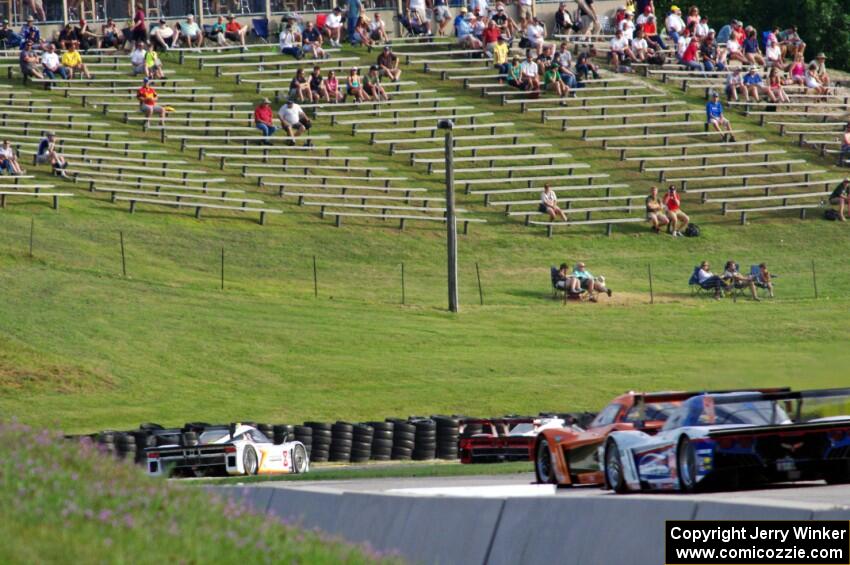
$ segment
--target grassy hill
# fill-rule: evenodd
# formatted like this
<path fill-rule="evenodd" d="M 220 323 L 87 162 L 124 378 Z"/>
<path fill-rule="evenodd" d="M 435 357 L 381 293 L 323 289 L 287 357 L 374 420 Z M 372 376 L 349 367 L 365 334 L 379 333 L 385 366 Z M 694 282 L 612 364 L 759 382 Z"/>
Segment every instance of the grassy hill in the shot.
<path fill-rule="evenodd" d="M 351 221 L 339 229 L 313 211 L 283 203 L 267 192 L 259 196 L 285 212 L 263 227 L 236 216 L 210 214 L 198 222 L 185 212 L 144 208 L 132 216 L 102 196 L 59 182 L 77 194 L 55 214 L 42 203 L 13 203 L 0 214 L 0 410 L 29 422 L 75 431 L 136 426 L 140 421 L 255 420 L 295 422 L 307 419 L 359 419 L 442 412 L 481 415 L 554 409 L 594 409 L 623 390 L 765 385 L 834 386 L 846 384 L 850 263 L 845 259 L 850 238 L 847 226 L 814 219 L 800 221 L 787 214 L 758 217 L 745 227 L 688 198 L 685 208 L 702 228 L 702 238 L 676 239 L 651 234 L 644 225 L 618 227 L 609 239 L 597 228 L 564 229 L 552 239 L 463 194 L 460 203 L 487 221 L 459 240 L 461 314 L 446 313 L 444 228 L 414 224 L 401 233 L 391 224 Z M 556 128 L 408 68 L 404 78 L 490 111 L 547 140 L 639 193 L 655 179 Z M 757 304 L 744 300 L 719 302 L 690 295 L 686 283 L 692 267 L 705 257 L 719 270 L 728 258 L 747 265 L 766 260 L 779 275 L 776 300 Z M 548 265 L 581 259 L 593 273 L 605 275 L 616 294 L 595 304 L 559 304 L 550 298 Z M 315 131 L 334 135 L 331 144 L 343 145 L 438 195 L 442 180 L 366 144 L 363 137 L 319 119 Z M 168 59 L 167 66 L 247 101 L 257 100 L 252 88 Z M 736 126 L 820 167 L 829 165 L 743 116 L 732 116 Z M 156 135 L 106 116 L 98 116 L 161 148 Z M 257 188 L 228 171 L 228 182 L 257 197 Z M 125 235 L 128 278 L 122 277 L 119 231 Z M 186 159 L 220 177 L 216 161 L 197 161 L 187 152 Z M 220 249 L 225 248 L 225 290 L 220 289 Z M 475 263 L 479 265 L 485 304 L 479 305 Z M 647 267 L 652 264 L 655 303 L 650 305 Z M 819 299 L 814 299 L 811 263 L 816 262 Z M 35 218 L 34 257 L 29 257 L 30 225 Z M 314 297 L 313 256 L 318 264 L 318 297 Z M 401 305 L 401 263 L 405 272 L 405 304 Z M 39 92 L 76 107 L 78 100 Z"/>

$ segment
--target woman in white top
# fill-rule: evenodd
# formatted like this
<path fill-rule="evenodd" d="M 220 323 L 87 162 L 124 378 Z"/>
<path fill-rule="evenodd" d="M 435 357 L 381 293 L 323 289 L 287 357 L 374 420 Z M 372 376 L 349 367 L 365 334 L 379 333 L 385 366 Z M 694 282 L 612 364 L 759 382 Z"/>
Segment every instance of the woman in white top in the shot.
<path fill-rule="evenodd" d="M 738 96 L 739 92 L 743 96 L 745 101 L 749 102 L 749 93 L 747 88 L 743 81 L 739 67 L 729 72 L 726 79 L 726 92 L 727 100 L 738 101 Z"/>
<path fill-rule="evenodd" d="M 817 68 L 815 64 L 810 64 L 805 76 L 805 85 L 807 89 L 813 89 L 816 94 L 824 96 L 828 94 L 829 88 L 820 82 L 817 75 Z"/>
<path fill-rule="evenodd" d="M 734 36 L 730 36 L 730 37 L 726 44 L 726 49 L 728 56 L 728 61 L 736 60 L 748 64 L 748 60 L 742 51 L 742 47 L 741 45 Z"/>
<path fill-rule="evenodd" d="M 542 213 L 548 214 L 553 221 L 559 216 L 564 222 L 569 221 L 564 211 L 559 208 L 557 204 L 557 197 L 554 191 L 552 191 L 550 184 L 546 183 L 543 191 L 541 194 L 541 201 L 539 207 L 539 211 Z"/>
<path fill-rule="evenodd" d="M 134 74 L 145 74 L 145 61 L 146 51 L 143 42 L 137 42 L 134 51 L 130 54 L 130 59 Z"/>
<path fill-rule="evenodd" d="M 13 175 L 20 175 L 25 173 L 25 171 L 21 169 L 20 165 L 17 159 L 17 156 L 9 140 L 4 140 L 1 148 L 0 146 L 0 154 L 7 163 L 10 170 Z"/>

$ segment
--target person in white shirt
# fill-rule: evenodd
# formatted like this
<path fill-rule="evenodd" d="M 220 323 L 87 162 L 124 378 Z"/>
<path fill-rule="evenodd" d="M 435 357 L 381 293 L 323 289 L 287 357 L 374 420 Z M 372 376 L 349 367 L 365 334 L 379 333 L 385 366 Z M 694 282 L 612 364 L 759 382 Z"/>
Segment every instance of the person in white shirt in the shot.
<path fill-rule="evenodd" d="M 528 85 L 528 90 L 533 91 L 539 91 L 540 86 L 539 75 L 539 68 L 537 62 L 533 60 L 532 50 L 528 49 L 526 52 L 526 58 L 520 66 L 522 77 L 522 81 Z"/>
<path fill-rule="evenodd" d="M 700 266 L 697 272 L 697 280 L 700 286 L 705 289 L 714 289 L 714 298 L 718 300 L 723 297 L 723 290 L 727 288 L 722 279 L 710 271 L 710 265 L 707 261 L 703 261 Z"/>
<path fill-rule="evenodd" d="M 550 183 L 545 183 L 543 192 L 541 194 L 541 201 L 539 207 L 539 211 L 542 213 L 548 214 L 553 221 L 559 217 L 565 222 L 568 221 L 567 215 L 565 213 L 557 204 L 557 195 L 551 188 Z"/>
<path fill-rule="evenodd" d="M 303 111 L 301 107 L 290 98 L 279 110 L 278 114 L 282 129 L 286 131 L 290 138 L 288 145 L 294 145 L 294 138 L 306 132 L 310 124 L 310 120 Z M 304 145 L 310 145 L 309 139 Z"/>
<path fill-rule="evenodd" d="M 707 16 L 702 16 L 699 22 L 695 25 L 694 30 L 694 35 L 701 41 L 712 31 L 708 24 L 708 20 Z"/>
<path fill-rule="evenodd" d="M 619 29 L 623 32 L 623 36 L 627 41 L 631 41 L 634 37 L 635 25 L 631 12 L 626 12 L 624 18 L 619 25 Z"/>
<path fill-rule="evenodd" d="M 668 35 L 675 43 L 679 43 L 679 35 L 683 32 L 686 27 L 684 21 L 681 16 L 681 10 L 675 5 L 671 7 L 671 11 L 665 21 L 665 25 Z"/>
<path fill-rule="evenodd" d="M 22 169 L 18 161 L 16 153 L 9 140 L 4 140 L 2 146 L 0 146 L 0 156 L 5 162 L 4 166 L 11 175 L 21 175 L 26 173 L 26 171 Z"/>
<path fill-rule="evenodd" d="M 323 32 L 328 38 L 332 47 L 340 47 L 342 23 L 341 9 L 337 7 L 327 16 L 323 30 Z"/>
<path fill-rule="evenodd" d="M 644 30 L 640 29 L 636 31 L 636 36 L 631 43 L 631 49 L 634 56 L 637 61 L 645 62 L 652 53 L 644 36 Z"/>
<path fill-rule="evenodd" d="M 142 42 L 136 42 L 135 48 L 131 54 L 130 59 L 133 70 L 133 74 L 145 74 L 145 61 L 146 51 Z"/>
<path fill-rule="evenodd" d="M 772 39 L 765 51 L 766 66 L 779 68 L 780 70 L 784 70 L 785 66 L 783 60 L 781 48 L 776 40 Z"/>
<path fill-rule="evenodd" d="M 545 28 L 543 24 L 536 16 L 527 27 L 526 32 L 526 37 L 531 48 L 536 50 L 538 56 L 542 53 L 545 36 Z"/>
<path fill-rule="evenodd" d="M 168 26 L 164 19 L 160 19 L 157 26 L 150 33 L 151 40 L 155 45 L 159 45 L 163 51 L 167 51 L 173 45 L 175 37 L 175 31 L 172 27 Z"/>
<path fill-rule="evenodd" d="M 54 44 L 48 43 L 42 56 L 41 62 L 45 76 L 50 79 L 53 80 L 57 74 L 67 81 L 69 76 L 66 68 L 61 65 L 59 57 L 55 52 L 55 48 Z"/>
<path fill-rule="evenodd" d="M 188 14 L 186 23 L 179 23 L 179 38 L 184 41 L 187 47 L 202 47 L 204 38 L 203 32 L 196 22 L 193 14 Z"/>
<path fill-rule="evenodd" d="M 408 4 L 408 8 L 409 12 L 416 12 L 419 17 L 420 21 L 424 22 L 428 19 L 427 14 L 426 4 L 425 0 L 409 0 Z"/>
<path fill-rule="evenodd" d="M 281 32 L 279 36 L 279 49 L 282 54 L 292 55 L 297 59 L 301 59 L 303 56 L 303 52 L 301 46 L 301 36 L 295 29 L 292 24 L 288 24 Z"/>
<path fill-rule="evenodd" d="M 487 0 L 470 0 L 469 5 L 470 10 L 474 13 L 476 13 L 480 16 L 487 16 L 488 11 L 489 7 Z"/>
<path fill-rule="evenodd" d="M 629 47 L 629 42 L 623 36 L 623 32 L 619 29 L 615 32 L 615 36 L 611 39 L 610 44 L 609 60 L 614 69 L 617 69 L 619 66 L 627 63 L 629 59 L 635 59 L 634 55 Z"/>
<path fill-rule="evenodd" d="M 388 37 L 385 30 L 385 24 L 381 17 L 379 12 L 375 12 L 374 17 L 369 26 L 370 32 L 370 37 L 372 41 L 379 41 L 384 43 L 388 43 Z"/>

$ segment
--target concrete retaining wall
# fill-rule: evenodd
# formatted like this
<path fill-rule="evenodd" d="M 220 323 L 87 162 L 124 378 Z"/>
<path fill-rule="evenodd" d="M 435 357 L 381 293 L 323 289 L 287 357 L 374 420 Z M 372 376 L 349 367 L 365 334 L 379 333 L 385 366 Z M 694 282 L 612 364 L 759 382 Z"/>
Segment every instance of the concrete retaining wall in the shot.
<path fill-rule="evenodd" d="M 469 565 L 533 565 L 606 563 L 629 564 L 663 563 L 663 543 L 664 521 L 670 519 L 769 519 L 773 520 L 850 519 L 850 509 L 832 507 L 828 504 L 776 502 L 736 496 L 736 502 L 724 502 L 715 498 L 641 495 L 621 496 L 564 496 L 502 499 L 496 498 L 399 496 L 385 494 L 336 492 L 329 489 L 308 489 L 285 487 L 207 487 L 212 491 L 229 498 L 244 500 L 261 513 L 268 512 L 310 528 L 315 528 L 355 543 L 368 543 L 375 549 L 397 551 L 412 562 Z"/>

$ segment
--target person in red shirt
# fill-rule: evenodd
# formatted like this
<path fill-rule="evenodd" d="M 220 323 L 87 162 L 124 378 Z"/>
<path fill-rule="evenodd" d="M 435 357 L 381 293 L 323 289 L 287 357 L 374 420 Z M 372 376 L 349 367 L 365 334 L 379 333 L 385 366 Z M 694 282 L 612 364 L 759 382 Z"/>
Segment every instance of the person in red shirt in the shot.
<path fill-rule="evenodd" d="M 677 192 L 676 185 L 669 185 L 667 194 L 664 196 L 663 203 L 667 211 L 667 216 L 670 222 L 671 235 L 674 237 L 680 237 L 683 235 L 682 231 L 686 228 L 689 222 L 689 218 L 681 209 L 681 198 Z"/>
<path fill-rule="evenodd" d="M 254 111 L 254 119 L 255 127 L 261 131 L 264 138 L 263 143 L 267 145 L 271 145 L 271 142 L 267 139 L 274 134 L 277 128 L 274 126 L 273 115 L 273 111 L 268 98 L 264 98 Z"/>
<path fill-rule="evenodd" d="M 159 115 L 161 126 L 164 127 L 165 123 L 165 108 L 158 104 L 158 95 L 156 91 L 153 87 L 153 83 L 149 78 L 145 78 L 142 87 L 138 89 L 136 96 L 140 103 L 140 111 L 146 116 L 145 127 L 149 126 L 151 116 L 155 114 Z"/>
<path fill-rule="evenodd" d="M 131 39 L 133 43 L 140 41 L 145 42 L 147 41 L 147 28 L 145 20 L 145 12 L 142 4 L 137 4 L 135 13 L 133 19 L 133 25 L 131 29 Z"/>
<path fill-rule="evenodd" d="M 682 62 L 689 70 L 702 70 L 702 65 L 698 59 L 699 42 L 696 37 L 692 37 L 682 56 Z"/>
<path fill-rule="evenodd" d="M 248 28 L 240 24 L 235 18 L 233 14 L 229 14 L 227 17 L 228 22 L 225 28 L 225 38 L 234 42 L 239 42 L 244 49 L 246 45 L 246 35 Z"/>
<path fill-rule="evenodd" d="M 501 34 L 501 29 L 497 26 L 495 21 L 491 19 L 482 34 L 482 42 L 485 53 L 486 54 L 491 56 L 493 47 L 496 45 Z"/>

